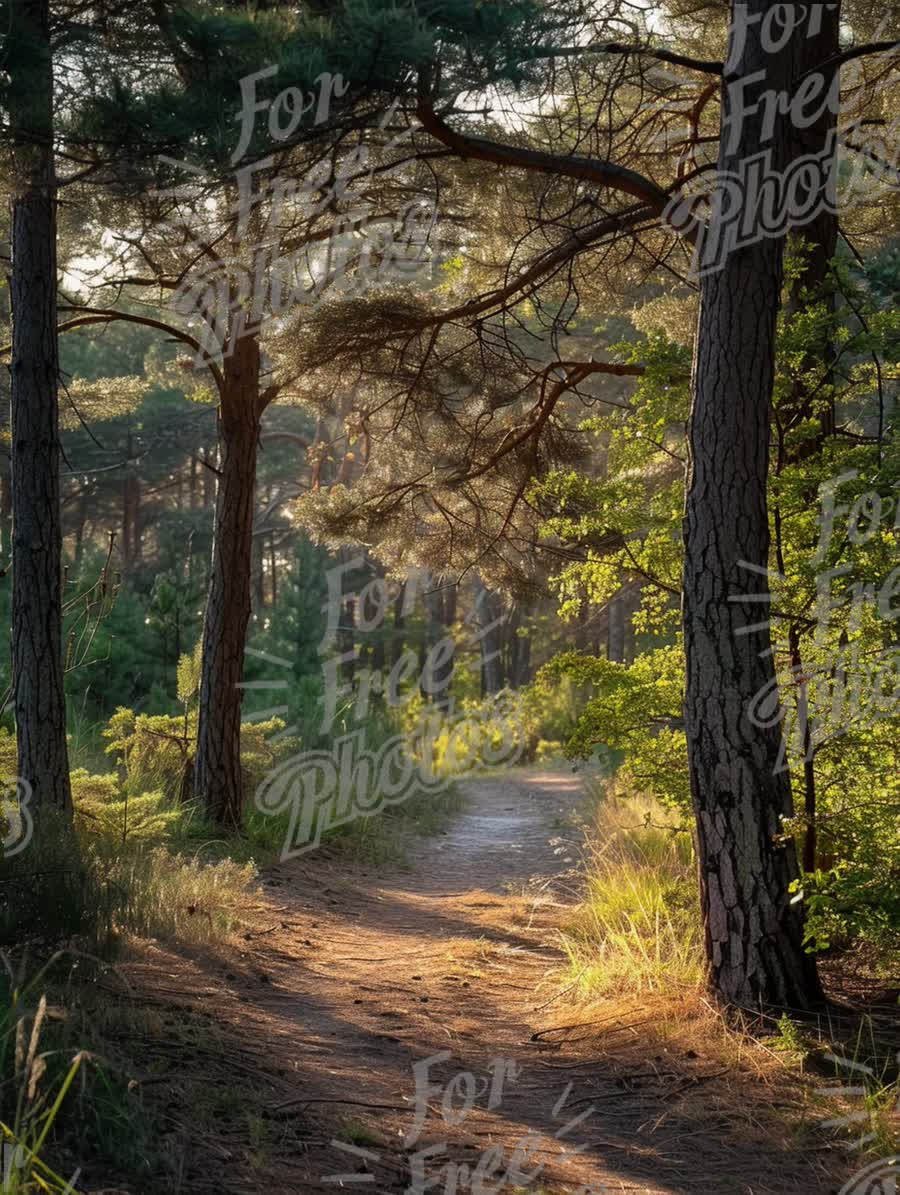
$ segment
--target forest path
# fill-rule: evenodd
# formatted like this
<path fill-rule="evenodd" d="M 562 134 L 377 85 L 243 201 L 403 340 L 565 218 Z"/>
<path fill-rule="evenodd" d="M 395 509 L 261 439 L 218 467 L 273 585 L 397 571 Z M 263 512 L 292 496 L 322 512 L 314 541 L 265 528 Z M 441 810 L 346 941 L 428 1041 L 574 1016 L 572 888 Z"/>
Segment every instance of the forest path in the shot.
<path fill-rule="evenodd" d="M 639 999 L 591 1009 L 571 1005 L 559 932 L 580 892 L 580 835 L 574 819 L 584 794 L 571 771 L 522 770 L 466 782 L 467 807 L 443 834 L 416 842 L 411 869 L 373 872 L 317 852 L 268 873 L 259 923 L 233 961 L 179 957 L 179 988 L 192 988 L 191 1011 L 207 1018 L 214 1007 L 215 1036 L 225 1052 L 221 1064 L 207 1063 L 203 1116 L 176 1115 L 172 1144 L 182 1156 L 183 1191 L 297 1195 L 318 1191 L 534 1193 L 639 1191 L 657 1195 L 836 1191 L 818 1156 L 773 1135 L 757 1115 L 761 1102 L 777 1098 L 751 1066 L 726 1073 L 714 1049 L 688 1048 L 667 1030 L 664 1011 Z M 171 954 L 140 962 L 142 988 L 164 981 Z M 429 1086 L 427 1107 L 417 1097 L 416 1063 Z"/>

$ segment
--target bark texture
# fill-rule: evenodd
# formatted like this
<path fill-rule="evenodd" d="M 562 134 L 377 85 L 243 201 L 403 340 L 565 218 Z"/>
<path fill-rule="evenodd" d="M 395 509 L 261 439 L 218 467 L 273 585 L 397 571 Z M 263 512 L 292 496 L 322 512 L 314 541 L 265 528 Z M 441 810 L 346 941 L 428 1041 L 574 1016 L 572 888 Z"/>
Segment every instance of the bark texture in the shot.
<path fill-rule="evenodd" d="M 59 372 L 57 334 L 56 192 L 52 145 L 53 87 L 48 0 L 19 0 L 10 7 L 9 115 L 12 132 L 14 174 L 11 219 L 12 266 L 11 461 L 13 534 L 12 551 L 12 633 L 13 679 L 19 778 L 32 786 L 34 805 L 47 804 L 66 810 L 72 808 L 67 748 L 62 639 L 60 456 L 57 393 Z"/>
<path fill-rule="evenodd" d="M 241 825 L 243 793 L 240 753 L 240 734 L 244 659 L 251 600 L 252 532 L 255 503 L 257 450 L 260 425 L 259 380 L 259 345 L 250 336 L 240 339 L 225 363 L 220 419 L 220 460 L 209 588 L 203 638 L 199 728 L 194 775 L 194 792 L 218 823 L 229 826 Z"/>
<path fill-rule="evenodd" d="M 789 885 L 798 873 L 794 843 L 783 836 L 781 819 L 792 812 L 788 773 L 778 770 L 780 728 L 756 726 L 749 716 L 754 697 L 774 682 L 766 606 L 749 597 L 767 591 L 769 531 L 766 493 L 776 324 L 782 278 L 782 239 L 760 235 L 753 243 L 730 251 L 722 268 L 703 276 L 689 435 L 691 459 L 685 518 L 686 547 L 683 608 L 687 667 L 685 713 L 693 800 L 696 818 L 701 896 L 711 986 L 722 1003 L 743 1007 L 774 1006 L 806 1008 L 820 997 L 813 959 L 803 951 L 802 907 L 791 903 Z M 762 142 L 759 112 L 748 110 L 764 88 L 786 88 L 791 50 L 766 54 L 759 42 L 759 24 L 750 24 L 736 74 L 741 79 L 763 70 L 762 82 L 743 89 L 747 105 L 732 149 L 723 141 L 719 170 L 736 170 L 740 161 L 772 145 L 775 169 L 782 168 L 786 154 L 785 128 L 776 126 L 774 144 Z M 771 6 L 758 1 L 747 6 L 750 18 Z M 726 79 L 724 108 L 736 116 Z"/>

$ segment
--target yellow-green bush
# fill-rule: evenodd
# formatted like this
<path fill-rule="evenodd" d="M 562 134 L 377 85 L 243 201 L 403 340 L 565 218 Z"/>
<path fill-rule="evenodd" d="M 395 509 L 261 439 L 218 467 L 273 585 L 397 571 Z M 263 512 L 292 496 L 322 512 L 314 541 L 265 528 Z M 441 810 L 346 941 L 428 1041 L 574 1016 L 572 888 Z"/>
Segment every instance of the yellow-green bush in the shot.
<path fill-rule="evenodd" d="M 124 933 L 205 943 L 220 939 L 231 931 L 246 905 L 256 872 L 253 862 L 213 857 L 203 842 L 213 834 L 194 802 L 185 803 L 163 791 L 135 792 L 115 774 L 94 775 L 81 768 L 72 772 L 73 817 L 42 808 L 30 846 L 18 854 L 0 859 L 0 894 L 15 891 L 17 900 L 4 900 L 0 926 L 0 942 L 16 943 L 34 937 L 51 943 L 75 937 L 94 950 L 107 951 Z"/>
<path fill-rule="evenodd" d="M 124 774 L 124 787 L 134 793 L 160 790 L 170 796 L 181 796 L 189 787 L 184 780 L 189 777 L 195 753 L 198 717 L 196 709 L 179 716 L 137 714 L 132 710 L 120 706 L 102 733 L 108 741 L 106 752 L 115 757 Z M 282 720 L 275 718 L 269 720 L 243 724 L 241 728 L 241 754 L 245 790 L 252 793 L 277 763 L 298 749 L 298 740 L 288 737 L 273 742 L 269 740 L 286 726 Z"/>
<path fill-rule="evenodd" d="M 416 696 L 404 705 L 402 723 L 409 738 L 410 750 L 434 775 L 450 779 L 484 767 L 513 765 L 529 757 L 536 741 L 535 729 L 523 702 L 518 694 L 505 690 L 488 698 L 466 698 L 459 702 L 450 714 L 445 714 Z"/>
<path fill-rule="evenodd" d="M 124 844 L 128 840 L 139 839 L 157 841 L 163 841 L 175 827 L 182 815 L 182 810 L 158 791 L 134 796 L 121 790 L 118 778 L 115 774 L 92 775 L 85 769 L 77 769 L 70 774 L 77 827 L 82 836 L 102 835 L 114 843 Z"/>

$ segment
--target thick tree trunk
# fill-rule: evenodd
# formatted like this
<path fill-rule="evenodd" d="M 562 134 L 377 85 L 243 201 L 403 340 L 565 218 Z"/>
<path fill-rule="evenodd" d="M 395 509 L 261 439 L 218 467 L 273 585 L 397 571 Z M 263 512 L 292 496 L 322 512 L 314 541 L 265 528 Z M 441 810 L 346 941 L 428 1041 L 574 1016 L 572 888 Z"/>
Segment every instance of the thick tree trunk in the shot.
<path fill-rule="evenodd" d="M 252 529 L 255 501 L 256 464 L 259 430 L 259 346 L 253 337 L 242 338 L 224 364 L 225 383 L 221 403 L 219 474 L 209 589 L 203 638 L 199 725 L 193 790 L 219 824 L 240 826 L 243 802 L 240 744 L 243 666 L 250 610 Z"/>
<path fill-rule="evenodd" d="M 57 392 L 58 382 L 56 224 L 56 198 L 52 143 L 53 89 L 48 0 L 19 0 L 9 9 L 11 51 L 7 60 L 9 116 L 14 150 L 14 173 L 11 221 L 12 271 L 11 457 L 13 530 L 12 571 L 13 675 L 19 778 L 31 786 L 35 803 L 71 809 L 66 727 L 62 644 L 60 462 Z"/>
<path fill-rule="evenodd" d="M 769 532 L 766 493 L 775 332 L 782 277 L 782 240 L 760 234 L 756 242 L 729 252 L 722 267 L 703 276 L 689 436 L 691 457 L 685 521 L 686 550 L 683 606 L 687 671 L 685 711 L 692 793 L 696 818 L 701 896 L 710 980 L 717 997 L 727 1005 L 807 1007 L 820 997 L 813 959 L 803 951 L 802 906 L 792 903 L 789 887 L 799 872 L 793 842 L 783 835 L 782 818 L 792 812 L 789 776 L 778 768 L 781 729 L 756 726 L 748 717 L 754 696 L 775 680 L 768 625 L 752 595 L 767 591 Z M 719 170 L 734 170 L 742 160 L 768 147 L 761 141 L 760 112 L 751 109 L 763 89 L 786 87 L 788 53 L 765 54 L 759 40 L 759 25 L 749 25 L 735 76 L 742 78 L 763 70 L 763 81 L 746 87 L 744 112 L 733 147 L 723 138 Z M 784 131 L 776 125 L 773 168 L 784 166 Z M 746 7 L 750 17 L 771 6 L 757 0 Z M 725 110 L 738 117 L 726 84 Z"/>

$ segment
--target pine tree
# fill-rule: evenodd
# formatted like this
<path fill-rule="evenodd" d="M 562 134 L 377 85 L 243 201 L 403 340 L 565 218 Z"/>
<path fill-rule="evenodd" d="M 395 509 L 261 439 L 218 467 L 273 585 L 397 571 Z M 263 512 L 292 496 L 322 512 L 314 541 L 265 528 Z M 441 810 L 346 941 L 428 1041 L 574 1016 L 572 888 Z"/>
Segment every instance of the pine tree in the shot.
<path fill-rule="evenodd" d="M 58 382 L 56 223 L 57 199 L 53 139 L 54 92 L 49 0 L 10 0 L 4 50 L 7 74 L 4 101 L 10 127 L 12 349 L 11 354 L 12 609 L 13 683 L 19 779 L 31 787 L 37 809 L 42 805 L 71 810 L 62 645 L 61 537 L 59 476 L 60 448 L 57 394 Z"/>
<path fill-rule="evenodd" d="M 534 222 L 552 241 L 542 241 L 531 262 L 508 261 L 493 290 L 446 307 L 413 304 L 389 318 L 371 304 L 368 328 L 352 343 L 355 352 L 379 353 L 378 371 L 407 368 L 411 385 L 403 394 L 404 418 L 415 403 L 416 417 L 442 412 L 454 427 L 450 450 L 438 449 L 439 433 L 428 441 L 436 467 L 412 487 L 411 500 L 429 511 L 437 557 L 449 523 L 456 552 L 465 552 L 466 529 L 478 526 L 478 561 L 515 543 L 517 502 L 541 464 L 540 446 L 562 436 L 561 417 L 566 392 L 579 389 L 588 377 L 617 372 L 613 363 L 573 361 L 557 347 L 571 308 L 566 301 L 594 285 L 598 294 L 614 292 L 625 272 L 618 266 L 615 247 L 636 234 L 621 261 L 645 250 L 656 268 L 674 253 L 663 215 L 672 216 L 669 198 L 718 165 L 703 145 L 720 141 L 719 169 L 738 166 L 746 155 L 766 145 L 761 108 L 743 111 L 737 148 L 729 146 L 729 114 L 737 111 L 715 101 L 720 91 L 722 61 L 681 53 L 646 32 L 627 44 L 605 39 L 602 20 L 569 43 L 534 44 L 511 55 L 521 64 L 597 57 L 598 66 L 585 69 L 570 121 L 532 123 L 546 133 L 554 150 L 451 114 L 460 90 L 452 56 L 415 61 L 416 103 L 424 131 L 463 163 L 488 163 L 502 177 L 511 171 L 529 172 L 539 190 L 543 221 Z M 747 599 L 768 569 L 769 530 L 766 493 L 776 318 L 780 307 L 782 239 L 757 230 L 756 242 L 727 255 L 724 268 L 703 278 L 691 422 L 691 483 L 687 501 L 684 624 L 689 673 L 686 709 L 711 984 L 724 1004 L 806 1006 L 821 998 L 813 966 L 803 947 L 802 906 L 791 898 L 797 869 L 794 846 L 779 836 L 782 821 L 792 813 L 788 779 L 776 773 L 778 734 L 749 723 L 752 698 L 773 679 L 768 626 L 745 631 L 755 616 Z M 525 302 L 537 303 L 552 323 L 557 373 L 543 372 L 540 360 L 532 373 L 537 399 L 505 424 L 495 414 L 486 434 L 440 398 L 452 374 L 442 361 L 461 360 L 461 324 L 484 358 L 504 342 L 517 366 L 525 354 L 507 330 L 509 309 Z M 786 50 L 767 55 L 760 43 L 759 23 L 778 7 L 763 3 L 731 7 L 732 30 L 750 30 L 732 79 L 739 89 L 756 67 L 764 72 L 751 97 L 769 89 L 791 93 L 806 70 L 841 61 L 833 52 L 839 21 L 835 14 L 821 40 L 795 29 Z M 669 163 L 661 146 L 673 145 L 671 75 L 662 86 L 651 76 L 658 61 L 695 72 L 703 89 L 694 91 L 686 140 Z M 371 483 L 372 509 L 398 489 L 405 472 L 397 427 L 382 455 L 381 498 L 377 477 Z M 367 523 L 357 501 L 333 505 L 334 526 L 373 534 L 374 520 Z M 783 170 L 798 158 L 800 139 L 788 136 L 788 121 L 776 121 L 775 168 Z M 827 220 L 806 230 L 819 241 L 816 261 L 829 259 L 834 231 Z M 614 130 L 593 114 L 640 104 L 641 120 L 620 120 Z M 602 277 L 591 277 L 592 245 L 604 248 Z M 408 538 L 414 524 L 395 516 L 392 535 Z M 497 513 L 497 486 L 517 496 Z M 340 354 L 324 326 L 322 344 L 333 358 Z M 367 328 L 362 307 L 352 311 L 353 326 Z M 565 282 L 540 286 L 566 269 Z M 703 235 L 699 224 L 687 225 L 689 235 Z M 827 120 L 813 132 L 823 143 Z M 608 546 L 622 546 L 611 528 Z"/>

